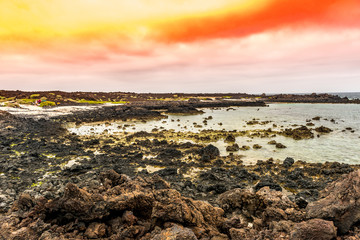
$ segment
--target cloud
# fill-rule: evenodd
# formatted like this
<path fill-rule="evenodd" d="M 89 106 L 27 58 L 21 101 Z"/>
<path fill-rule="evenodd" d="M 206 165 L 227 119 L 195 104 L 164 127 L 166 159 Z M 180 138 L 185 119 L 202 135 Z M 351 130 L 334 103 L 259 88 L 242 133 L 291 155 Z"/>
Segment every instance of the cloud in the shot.
<path fill-rule="evenodd" d="M 360 76 L 360 71 L 358 67 L 360 63 L 360 29 L 331 30 L 324 30 L 317 28 L 310 28 L 300 31 L 289 28 L 276 31 L 269 31 L 241 38 L 213 39 L 188 43 L 176 43 L 170 44 L 154 43 L 151 53 L 144 55 L 140 54 L 136 55 L 107 52 L 106 60 L 93 59 L 89 58 L 88 61 L 70 62 L 52 61 L 51 59 L 32 55 L 0 55 L 0 80 L 3 88 L 19 88 L 31 90 L 42 88 L 47 89 L 56 87 L 63 90 L 122 91 L 160 92 L 165 91 L 174 92 L 178 91 L 197 92 L 215 91 L 230 92 L 273 92 L 277 89 L 284 91 L 309 91 L 313 89 L 335 91 L 342 89 L 354 90 L 358 86 L 356 78 Z"/>
<path fill-rule="evenodd" d="M 191 17 L 173 21 L 167 21 L 160 26 L 157 33 L 158 39 L 167 42 L 188 42 L 216 38 L 241 37 L 253 34 L 290 27 L 300 29 L 307 27 L 320 26 L 324 28 L 338 27 L 343 28 L 360 26 L 360 22 L 354 20 L 360 18 L 360 2 L 357 0 L 320 0 L 316 1 L 310 0 L 270 0 L 256 10 L 249 12 L 238 12 L 236 9 L 219 15 L 200 17 Z"/>

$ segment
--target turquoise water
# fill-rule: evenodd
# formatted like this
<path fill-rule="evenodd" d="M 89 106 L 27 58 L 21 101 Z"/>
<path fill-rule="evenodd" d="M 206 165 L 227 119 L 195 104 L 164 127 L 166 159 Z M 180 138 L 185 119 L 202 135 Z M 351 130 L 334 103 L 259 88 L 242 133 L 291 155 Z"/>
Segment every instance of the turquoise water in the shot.
<path fill-rule="evenodd" d="M 271 158 L 278 160 L 282 160 L 288 157 L 292 157 L 297 160 L 302 160 L 312 162 L 330 162 L 335 161 L 354 164 L 360 164 L 360 105 L 346 104 L 272 104 L 268 107 L 262 108 L 249 108 L 243 107 L 215 109 L 202 109 L 206 112 L 201 115 L 180 116 L 174 115 L 169 115 L 168 119 L 156 121 L 150 121 L 146 123 L 136 122 L 117 122 L 109 124 L 85 125 L 78 127 L 70 128 L 69 131 L 79 134 L 97 134 L 101 133 L 106 129 L 109 134 L 120 132 L 125 132 L 150 131 L 154 128 L 161 129 L 173 129 L 176 131 L 185 131 L 198 132 L 204 129 L 224 130 L 235 130 L 266 129 L 270 128 L 277 130 L 288 128 L 295 124 L 300 125 L 306 125 L 306 120 L 318 116 L 322 117 L 320 121 L 312 121 L 316 127 L 325 126 L 335 130 L 331 133 L 323 135 L 317 138 L 306 140 L 296 140 L 279 136 L 272 138 L 258 138 L 238 137 L 236 140 L 239 146 L 246 145 L 260 144 L 264 148 L 257 150 L 239 151 L 234 154 L 243 155 L 244 163 L 252 163 L 258 160 L 265 160 Z M 225 149 L 227 145 L 223 140 L 212 143 L 220 149 L 222 155 L 228 155 Z M 275 140 L 287 146 L 287 149 L 276 149 L 275 146 L 266 144 L 271 140 Z M 254 119 L 259 119 L 259 121 L 269 121 L 269 123 L 264 125 L 247 125 L 245 121 L 250 121 Z M 209 116 L 213 117 L 205 126 L 203 120 Z M 342 131 L 350 126 L 355 131 L 353 134 L 350 130 Z M 195 126 L 195 125 L 202 125 L 201 129 Z M 334 119 L 336 123 L 332 123 L 330 119 Z M 125 124 L 130 125 L 124 129 Z M 278 127 L 273 127 L 274 123 Z"/>

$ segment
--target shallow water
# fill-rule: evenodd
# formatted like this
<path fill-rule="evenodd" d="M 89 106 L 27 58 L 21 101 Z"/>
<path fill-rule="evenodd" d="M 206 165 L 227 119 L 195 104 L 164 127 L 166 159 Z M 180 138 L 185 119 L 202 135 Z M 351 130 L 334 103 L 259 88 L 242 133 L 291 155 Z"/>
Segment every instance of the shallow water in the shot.
<path fill-rule="evenodd" d="M 320 121 L 312 121 L 316 127 L 325 126 L 334 130 L 333 133 L 322 135 L 318 138 L 298 141 L 280 136 L 273 138 L 258 138 L 238 137 L 236 141 L 240 147 L 244 145 L 252 146 L 254 144 L 260 144 L 263 149 L 236 152 L 235 154 L 244 155 L 243 159 L 245 163 L 250 163 L 271 158 L 282 160 L 287 157 L 292 157 L 297 160 L 302 160 L 313 162 L 337 161 L 354 164 L 360 164 L 360 105 L 346 104 L 272 104 L 268 107 L 258 108 L 242 107 L 215 109 L 204 109 L 205 113 L 201 115 L 191 115 L 185 116 L 169 115 L 168 119 L 156 121 L 150 121 L 146 123 L 136 122 L 116 122 L 109 124 L 92 124 L 69 128 L 70 131 L 81 135 L 96 134 L 103 133 L 105 129 L 110 134 L 118 132 L 125 132 L 150 131 L 155 128 L 169 130 L 198 132 L 204 129 L 223 130 L 235 130 L 266 129 L 270 128 L 277 130 L 291 127 L 292 124 L 306 125 L 306 120 L 318 116 L 322 117 Z M 214 143 L 219 148 L 223 156 L 228 154 L 225 150 L 227 144 L 222 140 Z M 287 146 L 287 149 L 276 149 L 275 146 L 266 144 L 271 140 L 275 140 Z M 250 121 L 254 119 L 259 119 L 259 121 L 270 121 L 270 123 L 263 125 L 247 125 L 245 121 Z M 213 117 L 205 126 L 203 120 L 209 116 Z M 343 131 L 346 127 L 351 127 L 355 132 Z M 337 123 L 332 123 L 330 119 L 334 119 Z M 278 127 L 273 127 L 274 123 Z M 195 126 L 202 125 L 201 128 Z"/>

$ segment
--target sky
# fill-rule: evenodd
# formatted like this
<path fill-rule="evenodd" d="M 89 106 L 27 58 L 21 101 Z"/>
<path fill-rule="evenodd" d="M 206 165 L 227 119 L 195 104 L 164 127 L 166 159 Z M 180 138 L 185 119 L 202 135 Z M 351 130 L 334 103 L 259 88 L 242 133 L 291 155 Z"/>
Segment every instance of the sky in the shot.
<path fill-rule="evenodd" d="M 0 89 L 18 90 L 113 91 L 157 92 L 245 92 L 249 93 L 314 92 L 360 92 L 360 0 L 169 0 L 0 0 Z"/>

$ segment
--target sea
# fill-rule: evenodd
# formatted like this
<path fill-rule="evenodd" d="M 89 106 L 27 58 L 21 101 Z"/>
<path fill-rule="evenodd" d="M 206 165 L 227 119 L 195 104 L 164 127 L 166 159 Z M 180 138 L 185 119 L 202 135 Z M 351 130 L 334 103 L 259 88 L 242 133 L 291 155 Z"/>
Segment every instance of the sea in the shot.
<path fill-rule="evenodd" d="M 101 134 L 106 130 L 107 134 L 118 134 L 124 132 L 150 131 L 155 128 L 159 129 L 199 133 L 203 129 L 224 130 L 230 131 L 235 130 L 240 131 L 272 128 L 274 130 L 279 130 L 287 128 L 292 128 L 306 124 L 308 120 L 318 116 L 321 117 L 319 121 L 312 120 L 316 127 L 324 126 L 332 129 L 333 132 L 321 135 L 312 139 L 298 140 L 281 136 L 277 136 L 273 138 L 263 138 L 237 137 L 236 142 L 240 147 L 244 145 L 251 146 L 258 144 L 263 147 L 260 149 L 251 149 L 247 151 L 240 151 L 233 153 L 240 156 L 245 164 L 253 164 L 260 160 L 266 160 L 270 158 L 280 162 L 289 157 L 299 160 L 316 163 L 333 162 L 338 162 L 352 164 L 360 164 L 360 104 L 314 104 L 292 103 L 283 103 L 279 104 L 271 104 L 267 107 L 256 108 L 252 107 L 236 107 L 230 108 L 208 109 L 203 109 L 204 114 L 198 115 L 168 115 L 167 119 L 145 122 L 114 122 L 110 124 L 88 124 L 79 126 L 75 126 L 68 128 L 72 132 L 81 135 L 86 135 Z M 222 138 L 221 140 L 211 143 L 219 148 L 221 155 L 225 155 L 229 154 L 226 150 L 227 145 Z M 267 144 L 271 140 L 275 140 L 285 145 L 286 149 L 276 149 L 274 145 Z M 360 93 L 332 93 L 350 98 L 360 98 Z M 267 121 L 270 123 L 263 125 L 248 125 L 245 123 L 254 119 L 261 121 Z M 208 124 L 205 126 L 202 121 L 212 115 L 213 120 L 208 120 Z M 183 139 L 182 141 L 186 142 L 191 140 Z M 201 128 L 195 127 L 202 124 Z"/>
<path fill-rule="evenodd" d="M 341 97 L 348 97 L 350 99 L 360 99 L 360 92 L 339 92 L 335 93 L 330 93 L 328 94 L 337 95 Z"/>

